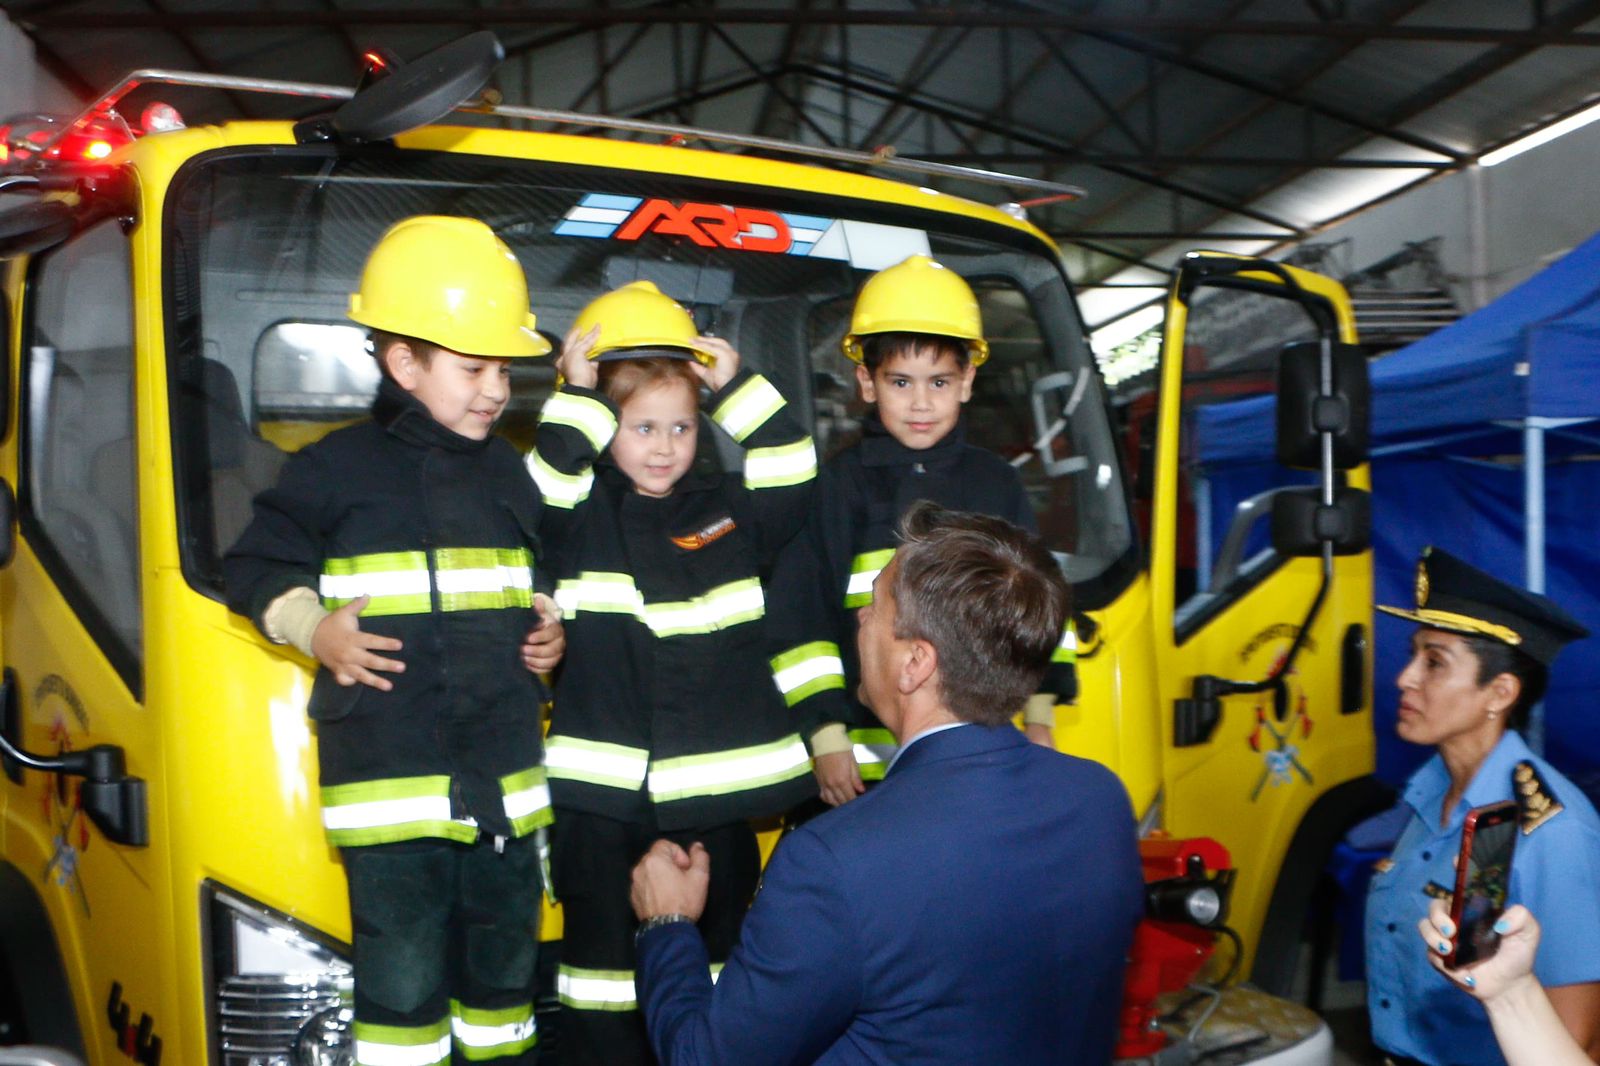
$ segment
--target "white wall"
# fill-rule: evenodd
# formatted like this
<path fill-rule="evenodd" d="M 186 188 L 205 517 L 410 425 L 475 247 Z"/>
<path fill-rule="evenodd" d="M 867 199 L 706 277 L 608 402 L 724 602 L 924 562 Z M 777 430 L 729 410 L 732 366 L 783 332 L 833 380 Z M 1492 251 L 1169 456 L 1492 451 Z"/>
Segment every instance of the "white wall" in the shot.
<path fill-rule="evenodd" d="M 1317 236 L 1316 241 L 1352 240 L 1351 264 L 1359 269 L 1381 260 L 1409 243 L 1441 236 L 1440 255 L 1453 280 L 1455 294 L 1462 309 L 1471 310 L 1511 289 L 1554 259 L 1600 231 L 1600 123 L 1595 123 L 1492 167 L 1445 177 L 1379 206 Z M 1474 185 L 1481 186 L 1481 238 L 1475 238 L 1473 212 Z"/>
<path fill-rule="evenodd" d="M 77 99 L 36 62 L 32 40 L 0 13 L 0 71 L 5 72 L 0 78 L 0 119 L 16 114 L 34 112 L 75 113 L 87 103 Z"/>

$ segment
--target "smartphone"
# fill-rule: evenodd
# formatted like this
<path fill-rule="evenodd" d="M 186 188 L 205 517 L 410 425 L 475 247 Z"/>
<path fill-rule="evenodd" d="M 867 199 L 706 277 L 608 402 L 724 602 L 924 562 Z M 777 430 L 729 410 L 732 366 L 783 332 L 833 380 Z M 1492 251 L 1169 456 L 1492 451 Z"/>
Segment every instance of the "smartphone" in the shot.
<path fill-rule="evenodd" d="M 1493 926 L 1505 909 L 1518 823 L 1518 808 L 1516 802 L 1508 801 L 1469 810 L 1465 818 L 1456 866 L 1456 882 L 1451 902 L 1450 917 L 1456 930 L 1451 952 L 1444 961 L 1447 967 L 1465 966 L 1492 956 L 1498 948 L 1500 939 Z"/>

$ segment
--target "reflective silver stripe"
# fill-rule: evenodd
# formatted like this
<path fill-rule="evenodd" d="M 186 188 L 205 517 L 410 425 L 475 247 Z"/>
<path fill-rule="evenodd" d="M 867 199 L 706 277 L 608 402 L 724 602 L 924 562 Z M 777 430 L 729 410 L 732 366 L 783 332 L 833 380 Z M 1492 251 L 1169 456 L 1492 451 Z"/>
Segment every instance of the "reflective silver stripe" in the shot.
<path fill-rule="evenodd" d="M 514 1054 L 536 1042 L 537 1027 L 532 1003 L 515 1008 L 491 1011 L 469 1009 L 453 1001 L 452 1032 L 457 1043 L 467 1049 L 504 1049 L 503 1054 Z"/>
<path fill-rule="evenodd" d="M 563 580 L 557 586 L 555 599 L 567 617 L 574 618 L 586 612 L 631 614 L 645 624 L 658 637 L 711 632 L 761 618 L 764 613 L 764 597 L 758 578 L 746 578 L 719 586 L 692 600 L 646 604 L 628 574 L 586 571 L 576 578 Z"/>
<path fill-rule="evenodd" d="M 546 744 L 545 763 L 549 777 L 583 782 L 628 790 L 637 790 L 644 781 L 648 770 L 649 753 L 642 749 L 556 734 L 549 737 Z"/>
<path fill-rule="evenodd" d="M 557 991 L 560 1002 L 564 1005 L 581 1009 L 609 1011 L 633 1011 L 637 1006 L 633 971 L 589 969 L 560 964 L 557 976 Z"/>
<path fill-rule="evenodd" d="M 642 619 L 657 637 L 712 632 L 761 618 L 764 613 L 764 595 L 758 579 L 748 578 L 715 587 L 702 596 L 688 601 L 645 604 Z"/>
<path fill-rule="evenodd" d="M 566 616 L 575 616 L 584 611 L 629 614 L 642 619 L 643 601 L 630 576 L 623 573 L 584 571 L 577 578 L 561 580 L 558 584 L 554 597 Z"/>
<path fill-rule="evenodd" d="M 551 395 L 542 409 L 540 422 L 568 426 L 582 433 L 595 452 L 603 451 L 614 435 L 617 427 L 616 417 L 604 403 L 592 397 L 578 396 L 562 390 Z"/>
<path fill-rule="evenodd" d="M 877 577 L 893 558 L 894 548 L 865 552 L 857 555 L 852 559 L 851 570 L 844 599 L 844 607 L 851 608 L 864 606 L 872 602 L 872 586 Z"/>
<path fill-rule="evenodd" d="M 785 406 L 785 399 L 770 382 L 759 374 L 754 374 L 712 412 L 712 418 L 737 441 L 741 443 L 764 424 L 774 414 Z"/>
<path fill-rule="evenodd" d="M 556 469 L 535 452 L 530 452 L 526 458 L 526 465 L 538 488 L 545 503 L 563 510 L 570 510 L 587 499 L 591 491 L 594 479 L 592 468 L 588 468 L 577 474 L 566 474 Z"/>
<path fill-rule="evenodd" d="M 451 821 L 450 801 L 447 795 L 441 796 L 383 799 L 322 807 L 324 827 L 330 831 L 370 828 L 428 821 Z"/>
<path fill-rule="evenodd" d="M 363 1066 L 433 1066 L 449 1063 L 451 1054 L 451 1038 L 448 1024 L 442 1021 L 434 1025 L 412 1029 L 396 1026 L 374 1025 L 358 1022 L 354 1024 L 355 1061 Z"/>
<path fill-rule="evenodd" d="M 783 487 L 801 484 L 814 478 L 817 470 L 817 460 L 813 438 L 807 437 L 800 441 L 777 447 L 751 449 L 746 454 L 744 464 L 745 485 L 748 490 Z"/>
<path fill-rule="evenodd" d="M 1077 655 L 1077 638 L 1074 624 L 1069 620 L 1064 629 L 1063 635 L 1057 647 L 1052 654 L 1052 661 L 1057 662 L 1075 663 Z"/>
<path fill-rule="evenodd" d="M 882 569 L 876 569 L 867 571 L 851 573 L 847 587 L 847 596 L 867 595 L 871 596 L 873 584 Z"/>
<path fill-rule="evenodd" d="M 533 573 L 527 566 L 501 565 L 502 566 L 464 569 L 438 569 L 437 582 L 441 594 L 452 594 L 476 592 L 494 592 L 506 589 L 520 589 L 531 590 L 533 586 Z"/>
<path fill-rule="evenodd" d="M 322 574 L 319 579 L 319 592 L 326 599 L 352 600 L 362 595 L 378 596 L 425 595 L 431 591 L 428 572 L 424 561 L 422 569 L 340 574 Z"/>
<path fill-rule="evenodd" d="M 792 734 L 780 741 L 737 749 L 651 761 L 648 785 L 652 799 L 658 802 L 738 792 L 786 780 L 810 771 L 810 756 L 798 735 Z"/>
<path fill-rule="evenodd" d="M 790 650 L 771 659 L 775 683 L 790 707 L 819 691 L 844 687 L 843 667 L 838 645 L 832 642 L 816 641 Z"/>

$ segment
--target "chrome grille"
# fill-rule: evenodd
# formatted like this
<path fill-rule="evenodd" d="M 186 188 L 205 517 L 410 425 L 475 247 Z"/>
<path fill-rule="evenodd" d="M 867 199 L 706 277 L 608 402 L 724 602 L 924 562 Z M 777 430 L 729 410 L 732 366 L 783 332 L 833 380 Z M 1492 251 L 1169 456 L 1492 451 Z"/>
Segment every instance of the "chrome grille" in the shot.
<path fill-rule="evenodd" d="M 303 1025 L 315 1015 L 327 1009 L 348 1005 L 349 979 L 331 975 L 315 977 L 296 975 L 254 975 L 225 978 L 221 983 L 217 999 L 218 1029 L 223 1066 L 290 1066 L 293 1042 Z"/>

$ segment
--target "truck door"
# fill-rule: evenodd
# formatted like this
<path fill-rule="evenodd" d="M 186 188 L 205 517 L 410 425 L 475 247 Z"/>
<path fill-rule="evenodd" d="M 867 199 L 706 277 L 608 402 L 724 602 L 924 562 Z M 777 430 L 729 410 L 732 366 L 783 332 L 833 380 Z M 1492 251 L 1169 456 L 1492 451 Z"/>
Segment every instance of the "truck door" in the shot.
<path fill-rule="evenodd" d="M 1314 614 L 1323 580 L 1323 559 L 1281 557 L 1270 544 L 1272 495 L 1317 483 L 1318 472 L 1284 469 L 1275 459 L 1272 409 L 1260 401 L 1254 448 L 1233 428 L 1220 440 L 1205 409 L 1274 392 L 1278 355 L 1288 342 L 1355 341 L 1348 299 L 1337 283 L 1293 268 L 1248 269 L 1254 260 L 1196 254 L 1176 271 L 1168 307 L 1160 389 L 1151 560 L 1151 583 L 1164 739 L 1164 825 L 1177 836 L 1210 835 L 1227 845 L 1237 870 L 1231 924 L 1242 936 L 1247 974 L 1293 841 L 1317 823 L 1348 823 L 1348 812 L 1334 812 L 1342 785 L 1371 772 L 1372 750 L 1368 640 L 1371 608 L 1370 552 L 1333 558 L 1332 579 Z M 1276 674 L 1278 682 L 1256 691 L 1216 696 L 1204 679 L 1260 681 Z M 1287 863 L 1307 866 L 1306 897 L 1326 852 Z M 1366 467 L 1335 475 L 1353 488 L 1367 488 Z M 1309 615 L 1311 620 L 1288 669 L 1282 666 Z M 1304 900 L 1292 920 L 1297 941 Z"/>
<path fill-rule="evenodd" d="M 130 772 L 152 780 L 160 774 L 157 734 L 142 702 L 144 629 L 137 517 L 138 439 L 131 243 L 116 221 L 105 221 L 31 261 L 22 305 L 18 418 L 7 449 L 16 458 L 19 541 L 15 559 L 0 575 L 0 630 L 17 706 L 12 742 L 31 754 L 49 757 L 107 744 L 122 750 Z M 170 920 L 162 901 L 168 898 L 160 849 L 117 841 L 136 838 L 92 817 L 84 778 L 23 769 L 7 810 L 6 852 L 43 900 L 72 989 L 83 1040 L 93 1062 L 113 1062 L 122 1054 L 154 1064 L 163 1021 L 175 1012 L 159 998 L 176 984 L 170 971 Z"/>

